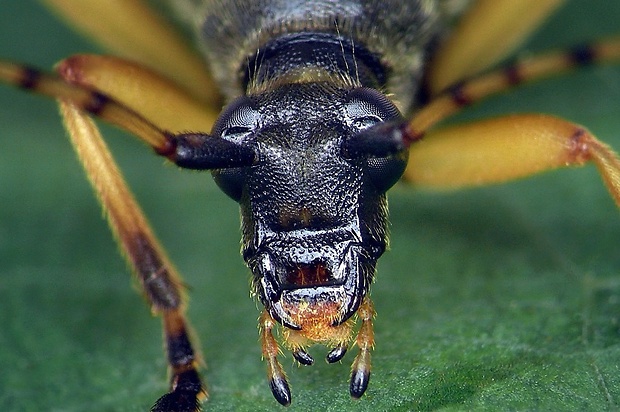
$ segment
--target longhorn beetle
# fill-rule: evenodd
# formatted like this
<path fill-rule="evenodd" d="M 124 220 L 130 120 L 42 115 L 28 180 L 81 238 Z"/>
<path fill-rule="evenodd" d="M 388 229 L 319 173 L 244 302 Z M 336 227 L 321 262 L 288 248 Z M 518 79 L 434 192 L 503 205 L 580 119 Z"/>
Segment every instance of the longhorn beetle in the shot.
<path fill-rule="evenodd" d="M 207 353 L 207 360 L 211 359 L 209 347 L 208 346 L 206 347 Z M 415 273 L 410 273 L 412 274 L 408 277 L 405 277 L 405 279 L 409 278 L 413 280 L 411 281 L 415 281 Z M 88 280 L 86 279 L 88 278 L 84 277 L 85 273 L 81 273 L 82 276 L 79 278 L 84 280 L 81 281 L 85 282 Z M 373 380 L 378 377 L 378 375 L 380 374 L 377 373 L 373 374 Z M 54 220 L 50 217 L 46 217 L 45 221 L 49 220 L 50 221 Z M 71 373 L 70 367 L 68 367 L 67 372 L 67 373 Z M 298 387 L 302 385 L 300 385 L 296 387 L 296 389 L 301 390 L 302 388 Z M 298 402 L 299 401 L 301 400 L 301 396 L 297 397 Z M 411 314 L 411 316 L 415 316 L 416 314 L 415 312 Z M 215 378 L 215 376 L 210 379 L 212 382 Z M 194 303 L 199 299 L 194 298 Z M 223 333 L 218 330 L 217 332 L 213 331 L 216 333 Z M 408 303 L 409 302 L 404 302 L 405 307 Z M 31 261 L 36 262 L 36 258 Z M 71 220 L 75 221 L 75 219 L 69 219 L 67 220 Z M 192 281 L 191 284 L 195 284 L 196 283 Z M 193 295 L 195 295 L 197 293 L 194 291 Z M 76 287 L 80 287 L 79 283 Z M 395 282 L 392 280 L 390 280 L 390 282 Z M 44 227 L 46 225 L 40 225 Z M 382 317 L 386 317 L 385 315 Z M 202 314 L 199 315 L 202 316 Z M 293 382 L 295 382 L 294 379 Z M 70 224 L 69 227 L 71 226 Z M 218 270 L 220 269 L 215 269 Z M 214 361 L 209 361 L 212 362 Z M 565 171 L 564 173 L 566 173 Z M 562 174 L 561 172 L 560 174 Z M 396 224 L 398 224 L 397 222 Z M 412 268 L 411 270 L 413 270 Z M 112 306 L 111 304 L 110 306 Z M 211 373 L 213 373 L 212 371 Z M 580 180 L 581 182 L 581 179 Z M 25 207 L 24 208 L 25 210 Z M 404 282 L 404 279 L 403 280 Z"/>

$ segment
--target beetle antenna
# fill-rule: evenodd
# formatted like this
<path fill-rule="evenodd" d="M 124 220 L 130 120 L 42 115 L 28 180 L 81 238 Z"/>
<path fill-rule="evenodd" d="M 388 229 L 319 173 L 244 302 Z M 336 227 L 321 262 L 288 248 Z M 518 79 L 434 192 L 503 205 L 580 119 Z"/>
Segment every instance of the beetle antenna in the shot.
<path fill-rule="evenodd" d="M 251 147 L 238 143 L 204 133 L 186 133 L 182 134 L 166 134 L 168 144 L 163 149 L 156 149 L 158 154 L 166 157 L 182 168 L 197 170 L 207 170 L 250 166 L 255 162 L 256 156 L 255 151 Z"/>
<path fill-rule="evenodd" d="M 369 128 L 344 140 L 341 147 L 341 153 L 343 157 L 349 159 L 374 157 L 378 158 L 398 154 L 408 149 L 411 144 L 421 139 L 423 135 L 412 135 L 408 129 L 407 123 L 399 122 L 384 122 Z"/>

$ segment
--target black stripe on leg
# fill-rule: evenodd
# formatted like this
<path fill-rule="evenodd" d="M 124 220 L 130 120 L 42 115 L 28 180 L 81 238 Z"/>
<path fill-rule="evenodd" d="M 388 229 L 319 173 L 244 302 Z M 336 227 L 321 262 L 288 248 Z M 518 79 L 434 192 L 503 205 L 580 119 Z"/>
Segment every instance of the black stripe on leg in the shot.
<path fill-rule="evenodd" d="M 507 83 L 511 86 L 516 86 L 523 82 L 523 78 L 520 65 L 517 62 L 508 66 L 504 70 L 504 74 L 506 78 Z"/>
<path fill-rule="evenodd" d="M 181 297 L 178 288 L 180 286 L 175 284 L 174 280 L 163 263 L 158 253 L 144 233 L 138 233 L 133 236 L 130 249 L 130 257 L 134 264 L 149 300 L 154 306 L 160 309 L 171 309 L 178 308 L 181 304 Z"/>
<path fill-rule="evenodd" d="M 592 64 L 596 58 L 596 54 L 594 48 L 589 45 L 582 45 L 572 49 L 569 54 L 569 58 L 572 63 L 576 65 L 581 66 Z"/>
<path fill-rule="evenodd" d="M 174 330 L 169 332 L 166 337 L 167 353 L 169 364 L 174 368 L 190 365 L 194 362 L 195 358 L 194 352 L 187 332 L 184 325 L 174 325 L 176 326 Z"/>
<path fill-rule="evenodd" d="M 186 412 L 195 412 L 200 410 L 200 403 L 207 397 L 207 393 L 201 381 L 200 376 L 195 367 L 195 355 L 187 331 L 182 313 L 176 309 L 163 314 L 167 356 L 172 373 L 171 382 L 171 391 L 163 396 L 156 402 L 150 411 L 163 412 L 179 411 Z"/>
<path fill-rule="evenodd" d="M 457 106 L 462 107 L 466 106 L 471 105 L 473 101 L 470 96 L 466 94 L 463 87 L 463 83 L 457 83 L 449 88 L 447 91 L 450 96 L 452 100 Z"/>
<path fill-rule="evenodd" d="M 110 97 L 98 92 L 91 92 L 89 102 L 85 103 L 83 109 L 88 112 L 96 116 L 100 114 L 104 109 L 106 105 L 110 102 Z"/>
<path fill-rule="evenodd" d="M 177 374 L 176 375 L 173 388 L 174 391 L 185 391 L 192 392 L 197 394 L 203 391 L 203 390 L 199 374 L 193 367 L 189 369 L 184 371 Z"/>
<path fill-rule="evenodd" d="M 22 69 L 20 78 L 18 82 L 18 87 L 25 89 L 32 89 L 36 88 L 42 75 L 42 73 L 38 70 L 30 67 L 24 66 Z"/>
<path fill-rule="evenodd" d="M 155 404 L 151 409 L 151 412 L 169 412 L 173 411 L 184 412 L 196 412 L 200 410 L 200 401 L 206 397 L 206 392 L 202 386 L 198 373 L 193 368 L 176 374 L 175 373 L 172 391 L 159 398 Z"/>

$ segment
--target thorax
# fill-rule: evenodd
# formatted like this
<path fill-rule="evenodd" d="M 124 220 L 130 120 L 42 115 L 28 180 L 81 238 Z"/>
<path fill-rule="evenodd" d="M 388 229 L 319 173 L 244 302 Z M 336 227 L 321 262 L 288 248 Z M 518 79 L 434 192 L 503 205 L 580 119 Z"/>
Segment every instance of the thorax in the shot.
<path fill-rule="evenodd" d="M 228 100 L 264 87 L 269 82 L 310 77 L 320 80 L 330 76 L 376 88 L 390 94 L 401 110 L 409 111 L 421 78 L 429 44 L 442 30 L 448 11 L 444 1 L 420 0 L 218 0 L 176 2 L 190 7 L 193 29 L 215 77 Z"/>

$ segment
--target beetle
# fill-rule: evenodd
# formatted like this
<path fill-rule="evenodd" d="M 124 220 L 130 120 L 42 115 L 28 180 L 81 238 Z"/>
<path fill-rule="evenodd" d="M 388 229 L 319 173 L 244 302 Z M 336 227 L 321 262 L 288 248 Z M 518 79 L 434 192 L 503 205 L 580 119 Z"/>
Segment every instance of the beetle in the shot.
<path fill-rule="evenodd" d="M 209 358 L 210 358 L 210 357 L 209 356 Z"/>

